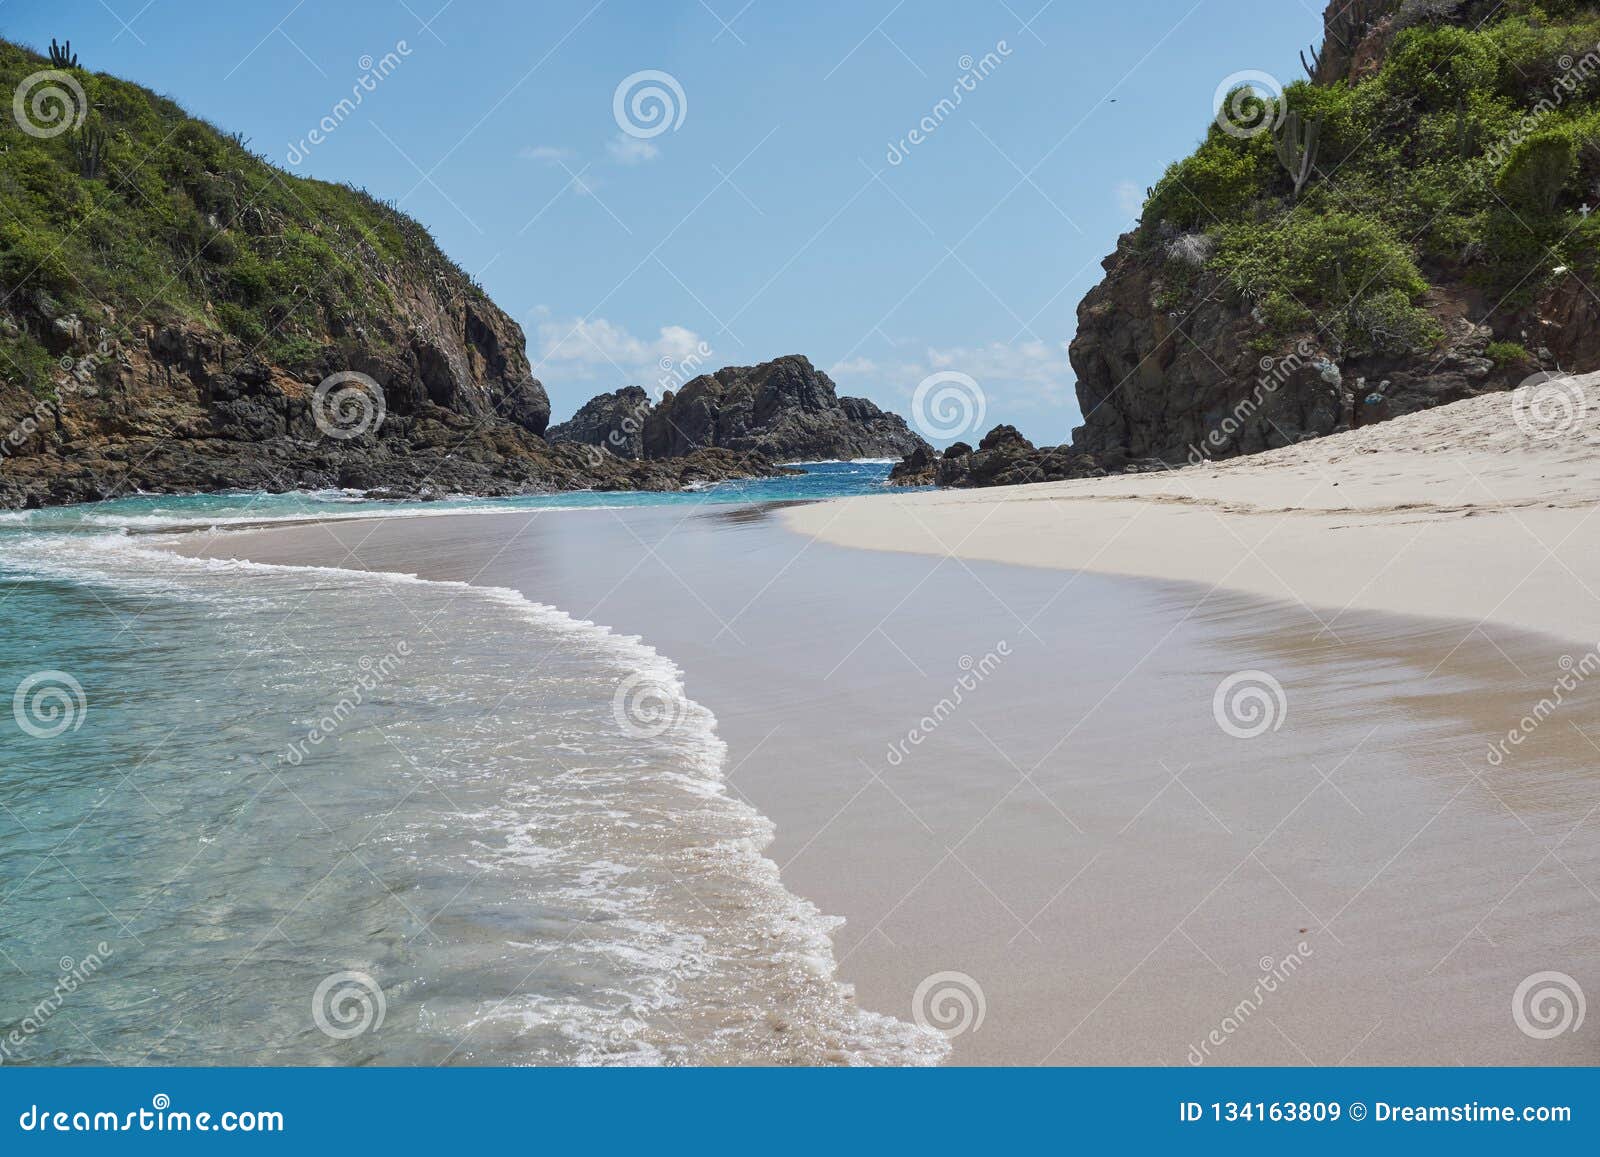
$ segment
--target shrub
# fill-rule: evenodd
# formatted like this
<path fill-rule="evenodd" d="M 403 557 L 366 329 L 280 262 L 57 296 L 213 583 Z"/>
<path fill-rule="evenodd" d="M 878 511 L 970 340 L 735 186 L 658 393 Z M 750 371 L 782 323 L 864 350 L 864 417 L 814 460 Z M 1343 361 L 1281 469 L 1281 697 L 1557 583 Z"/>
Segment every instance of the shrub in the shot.
<path fill-rule="evenodd" d="M 1538 215 L 1552 212 L 1564 188 L 1577 171 L 1577 157 L 1571 133 L 1557 129 L 1551 129 L 1536 133 L 1514 147 L 1495 177 L 1495 189 L 1513 206 Z"/>
<path fill-rule="evenodd" d="M 1372 127 L 1375 122 L 1381 90 L 1379 86 L 1366 84 L 1351 88 L 1343 80 L 1331 85 L 1317 86 L 1298 81 L 1286 88 L 1285 101 L 1308 123 L 1320 120 L 1322 125 L 1319 143 L 1319 167 L 1331 172 L 1360 151 L 1369 152 L 1374 144 Z"/>
<path fill-rule="evenodd" d="M 221 304 L 216 307 L 216 317 L 226 331 L 248 344 L 254 345 L 262 340 L 265 335 L 265 329 L 256 316 L 239 305 L 230 302 Z"/>
<path fill-rule="evenodd" d="M 210 324 L 253 342 L 292 315 L 305 339 L 282 344 L 286 355 L 309 356 L 307 345 L 335 327 L 362 330 L 368 342 L 382 342 L 390 328 L 376 323 L 393 305 L 389 282 L 399 269 L 440 295 L 471 291 L 465 275 L 441 253 L 423 228 L 397 210 L 347 186 L 309 180 L 275 168 L 163 97 L 110 75 L 74 72 L 92 112 L 80 131 L 43 139 L 12 130 L 0 133 L 0 271 L 0 316 L 34 312 L 32 303 L 47 298 L 62 310 L 83 313 L 104 305 L 130 322 L 184 318 Z M 0 353 L 0 372 L 33 382 L 32 366 L 50 363 L 37 324 L 21 324 Z M 0 92 L 12 93 L 26 77 L 48 66 L 44 57 L 0 39 Z"/>
<path fill-rule="evenodd" d="M 1271 227 L 1239 226 L 1224 230 L 1215 265 L 1239 291 L 1258 297 L 1281 292 L 1309 307 L 1331 305 L 1343 307 L 1351 296 L 1364 297 L 1395 289 L 1411 300 L 1427 289 L 1408 248 L 1377 218 L 1337 210 L 1320 214 L 1293 212 Z"/>
<path fill-rule="evenodd" d="M 1346 312 L 1340 338 L 1349 353 L 1379 352 L 1399 355 L 1423 351 L 1437 344 L 1444 336 L 1444 330 L 1430 313 L 1413 305 L 1405 293 L 1397 289 L 1390 289 L 1364 297 L 1352 304 Z"/>
<path fill-rule="evenodd" d="M 1492 341 L 1485 347 L 1484 354 L 1499 368 L 1529 364 L 1534 360 L 1528 350 L 1519 343 L 1507 341 Z"/>
<path fill-rule="evenodd" d="M 1514 16 L 1486 28 L 1481 36 L 1499 62 L 1496 86 L 1500 92 L 1528 106 L 1546 98 L 1566 103 L 1594 97 L 1598 79 L 1593 70 L 1582 63 L 1600 39 L 1600 19 L 1591 11 L 1579 13 L 1577 5 L 1568 13 L 1549 12 L 1545 18 Z M 1568 17 L 1568 24 L 1550 24 L 1548 16 Z"/>
<path fill-rule="evenodd" d="M 1147 224 L 1163 220 L 1181 229 L 1205 228 L 1236 218 L 1241 209 L 1264 190 L 1267 172 L 1263 164 L 1263 141 L 1269 134 L 1241 141 L 1214 129 L 1193 155 L 1168 167 L 1145 208 L 1143 220 Z"/>
<path fill-rule="evenodd" d="M 1390 94 L 1415 100 L 1428 109 L 1452 108 L 1463 95 L 1491 88 L 1498 78 L 1498 62 L 1490 47 L 1481 36 L 1465 28 L 1451 25 L 1407 29 L 1397 37 L 1382 70 L 1382 80 Z"/>

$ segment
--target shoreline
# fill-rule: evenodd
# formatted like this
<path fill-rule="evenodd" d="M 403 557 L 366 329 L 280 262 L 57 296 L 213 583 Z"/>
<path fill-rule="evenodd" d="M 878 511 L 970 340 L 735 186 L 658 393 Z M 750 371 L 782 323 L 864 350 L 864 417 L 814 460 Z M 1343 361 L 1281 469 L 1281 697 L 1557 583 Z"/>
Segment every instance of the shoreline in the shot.
<path fill-rule="evenodd" d="M 1168 471 L 1022 486 L 899 495 L 874 504 L 846 498 L 785 514 L 786 525 L 805 536 L 842 546 L 1186 582 L 1294 604 L 1317 616 L 1331 632 L 1348 613 L 1375 611 L 1527 630 L 1593 647 L 1600 638 L 1600 521 L 1590 517 L 1600 506 L 1600 388 L 1576 378 L 1585 395 L 1569 428 L 1522 431 L 1512 420 L 1512 397 L 1498 393 L 1252 456 Z"/>

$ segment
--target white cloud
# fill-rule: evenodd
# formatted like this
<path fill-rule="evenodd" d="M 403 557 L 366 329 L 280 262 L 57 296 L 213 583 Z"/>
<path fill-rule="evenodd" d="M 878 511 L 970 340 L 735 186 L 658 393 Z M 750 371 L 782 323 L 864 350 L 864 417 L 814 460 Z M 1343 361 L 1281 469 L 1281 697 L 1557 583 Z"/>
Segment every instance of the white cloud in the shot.
<path fill-rule="evenodd" d="M 1115 186 L 1115 197 L 1119 210 L 1129 218 L 1136 218 L 1141 215 L 1145 198 L 1145 190 L 1135 182 L 1124 179 Z"/>
<path fill-rule="evenodd" d="M 847 376 L 856 377 L 876 375 L 881 372 L 878 363 L 872 359 L 864 357 L 850 357 L 835 363 L 825 369 L 830 377 L 838 378 Z"/>
<path fill-rule="evenodd" d="M 928 367 L 933 371 L 954 370 L 969 374 L 981 384 L 990 383 L 1006 388 L 1014 396 L 1027 395 L 1035 402 L 1069 397 L 1073 376 L 1067 356 L 1067 344 L 1034 340 L 1015 343 L 994 342 L 974 347 L 929 347 L 926 353 Z"/>
<path fill-rule="evenodd" d="M 572 155 L 569 150 L 554 146 L 541 145 L 523 147 L 517 152 L 520 158 L 554 166 L 563 165 Z"/>
<path fill-rule="evenodd" d="M 595 176 L 586 172 L 578 172 L 572 176 L 569 185 L 572 191 L 579 196 L 595 196 L 597 190 L 603 186 L 603 182 Z"/>
<path fill-rule="evenodd" d="M 876 386 L 910 398 L 921 379 L 939 371 L 957 371 L 971 376 L 985 389 L 1027 405 L 1052 404 L 1071 399 L 1074 378 L 1067 356 L 1067 343 L 1036 340 L 1013 343 L 995 342 L 977 346 L 926 347 L 920 356 L 903 356 L 887 361 L 861 356 L 851 356 L 828 367 L 828 374 L 857 388 Z"/>
<path fill-rule="evenodd" d="M 564 378 L 597 379 L 613 383 L 608 390 L 632 383 L 651 389 L 668 370 L 661 365 L 665 358 L 674 366 L 692 355 L 702 359 L 706 356 L 698 354 L 703 339 L 693 331 L 681 325 L 662 325 L 653 338 L 639 338 L 624 326 L 603 318 L 559 319 L 550 317 L 547 308 L 535 310 L 539 365 L 554 375 L 553 367 L 558 367 Z M 704 372 L 714 368 L 714 362 L 704 364 Z"/>
<path fill-rule="evenodd" d="M 985 399 L 984 429 L 970 433 L 971 442 L 994 425 L 1009 421 L 1044 445 L 1066 441 L 1068 427 L 1079 421 L 1066 342 L 1036 340 L 1013 343 L 997 342 L 971 346 L 925 347 L 917 357 L 902 346 L 895 351 L 899 356 L 881 360 L 853 355 L 831 366 L 827 372 L 839 382 L 841 393 L 865 395 L 911 419 L 911 400 L 919 383 L 934 372 L 955 371 L 972 377 Z"/>
<path fill-rule="evenodd" d="M 643 163 L 657 158 L 660 154 L 659 148 L 651 141 L 634 137 L 623 133 L 617 133 L 607 144 L 607 153 L 618 163 L 628 165 Z"/>

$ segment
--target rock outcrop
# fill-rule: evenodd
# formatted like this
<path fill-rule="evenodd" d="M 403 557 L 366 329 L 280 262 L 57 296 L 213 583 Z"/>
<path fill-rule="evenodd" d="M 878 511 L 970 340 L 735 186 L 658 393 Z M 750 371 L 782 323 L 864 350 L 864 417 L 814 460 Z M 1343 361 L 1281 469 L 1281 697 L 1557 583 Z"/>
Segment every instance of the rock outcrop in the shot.
<path fill-rule="evenodd" d="M 926 443 L 898 416 L 884 411 L 866 399 L 838 397 L 833 381 L 801 355 L 789 355 L 752 367 L 729 367 L 692 379 L 679 390 L 665 394 L 646 421 L 644 432 L 645 457 L 667 457 L 707 445 L 759 454 L 782 461 L 900 456 Z"/>
<path fill-rule="evenodd" d="M 1257 452 L 1352 427 L 1363 399 L 1380 387 L 1396 415 L 1511 387 L 1541 367 L 1536 357 L 1498 365 L 1484 354 L 1495 330 L 1476 321 L 1493 304 L 1457 285 L 1431 292 L 1424 301 L 1444 336 L 1426 348 L 1398 353 L 1345 351 L 1323 334 L 1311 332 L 1261 353 L 1262 326 L 1252 304 L 1222 291 L 1220 274 L 1201 274 L 1192 308 L 1166 309 L 1161 289 L 1172 275 L 1164 247 L 1152 251 L 1130 232 L 1103 265 L 1107 275 L 1079 304 L 1078 331 L 1069 349 L 1084 424 L 1073 431 L 1073 446 L 1087 454 L 1176 464 Z M 1575 329 L 1565 341 L 1552 332 L 1544 317 L 1524 317 L 1510 323 L 1519 334 L 1530 325 L 1544 339 L 1574 352 L 1587 344 Z M 1550 295 L 1570 309 L 1579 304 L 1570 292 Z M 1552 367 L 1559 357 L 1545 345 L 1544 354 Z"/>
<path fill-rule="evenodd" d="M 663 459 L 715 447 L 781 461 L 807 461 L 899 456 L 928 446 L 898 415 L 886 412 L 866 399 L 837 396 L 834 382 L 802 356 L 789 355 L 752 367 L 729 367 L 695 378 L 651 407 L 636 386 L 592 399 L 570 421 L 550 430 L 552 442 L 572 441 L 602 447 L 619 455 Z"/>
<path fill-rule="evenodd" d="M 906 456 L 891 470 L 888 481 L 894 485 L 963 488 L 1055 481 L 1106 473 L 1096 458 L 1070 446 L 1036 447 L 1011 425 L 1000 425 L 991 430 L 975 449 L 963 442 L 954 442 L 941 453 L 919 451 Z"/>
<path fill-rule="evenodd" d="M 602 448 L 619 458 L 633 460 L 644 458 L 644 423 L 654 405 L 646 391 L 636 386 L 627 386 L 612 393 L 598 395 L 582 406 L 570 420 L 547 429 L 546 437 L 552 444 L 573 443 Z"/>

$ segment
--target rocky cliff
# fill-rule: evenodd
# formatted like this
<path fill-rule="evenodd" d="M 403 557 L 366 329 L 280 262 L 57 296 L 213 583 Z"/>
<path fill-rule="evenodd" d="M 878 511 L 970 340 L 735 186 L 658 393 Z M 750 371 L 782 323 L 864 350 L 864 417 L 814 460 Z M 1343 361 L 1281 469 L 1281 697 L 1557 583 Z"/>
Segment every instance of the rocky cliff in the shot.
<path fill-rule="evenodd" d="M 835 384 L 803 356 L 789 355 L 752 367 L 729 367 L 696 377 L 652 406 L 644 391 L 634 386 L 590 400 L 570 421 L 550 430 L 550 440 L 600 446 L 621 457 L 668 458 L 712 447 L 784 461 L 893 457 L 928 447 L 899 417 L 864 399 L 837 396 Z"/>
<path fill-rule="evenodd" d="M 1392 416 L 1516 385 L 1538 370 L 1588 370 L 1600 362 L 1592 282 L 1600 255 L 1600 235 L 1587 213 L 1600 191 L 1600 18 L 1593 3 L 1499 3 L 1469 0 L 1336 0 L 1326 9 L 1324 44 L 1305 58 L 1314 78 L 1289 85 L 1281 95 L 1238 93 L 1226 102 L 1196 153 L 1172 166 L 1151 192 L 1140 223 L 1104 262 L 1106 277 L 1083 299 L 1070 352 L 1084 424 L 1074 432 L 1073 448 L 1115 467 L 1129 460 L 1191 461 L 1254 452 L 1356 425 L 1371 414 Z"/>
<path fill-rule="evenodd" d="M 676 487 L 684 482 L 774 472 L 759 455 L 711 454 L 642 469 L 602 455 L 546 445 L 549 399 L 529 368 L 521 329 L 405 215 L 355 189 L 291 176 L 149 90 L 81 67 L 68 48 L 45 57 L 0 40 L 0 90 L 20 95 L 0 129 L 0 506 L 80 501 L 139 491 L 324 487 L 495 494 L 592 487 Z"/>
<path fill-rule="evenodd" d="M 1083 421 L 1068 447 L 1024 452 L 1008 441 L 990 459 L 907 465 L 898 473 L 908 481 L 1016 479 L 1029 468 L 1040 478 L 1173 465 L 1250 453 L 1497 390 L 1509 390 L 1540 371 L 1588 371 L 1600 364 L 1600 301 L 1590 289 L 1600 271 L 1600 201 L 1600 3 L 1576 0 L 1336 0 L 1325 10 L 1323 43 L 1305 53 L 1306 79 L 1229 93 L 1193 154 L 1175 163 L 1150 191 L 1139 223 L 1103 262 L 1105 277 L 1082 301 L 1070 354 Z"/>

